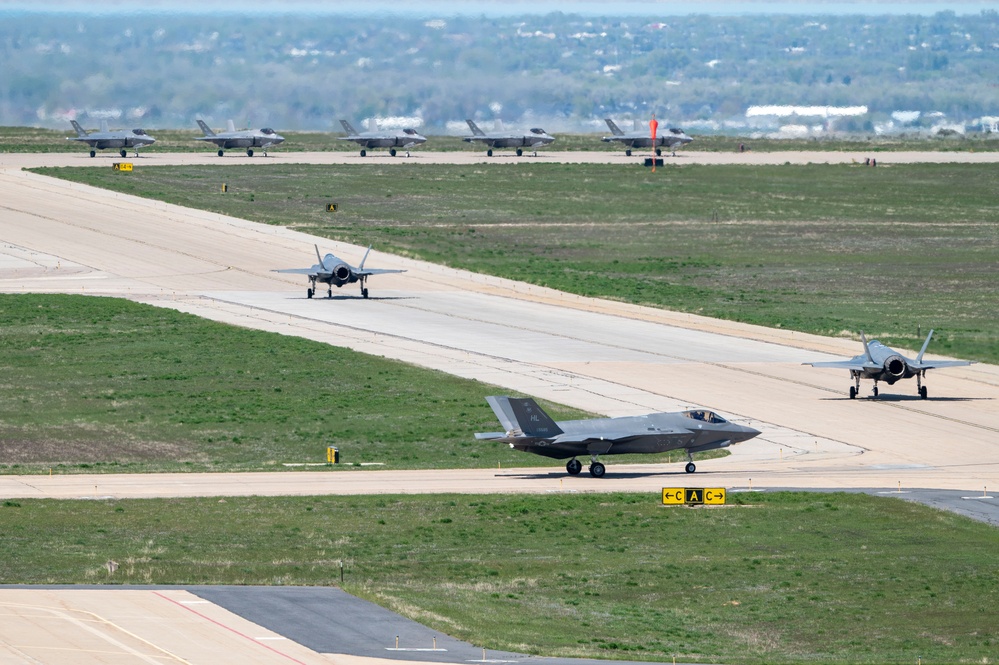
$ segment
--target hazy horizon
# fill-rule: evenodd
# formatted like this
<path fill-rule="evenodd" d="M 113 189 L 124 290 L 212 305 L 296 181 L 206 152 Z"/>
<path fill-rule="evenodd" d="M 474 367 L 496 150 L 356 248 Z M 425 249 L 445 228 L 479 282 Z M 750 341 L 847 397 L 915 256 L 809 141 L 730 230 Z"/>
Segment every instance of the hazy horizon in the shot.
<path fill-rule="evenodd" d="M 82 8 L 78 0 L 43 0 L 39 3 L 20 0 L 0 0 L 0 13 L 56 13 L 91 15 L 124 14 L 193 14 L 238 13 L 246 15 L 287 14 L 338 15 L 464 16 L 506 16 L 547 14 L 554 12 L 598 16 L 638 16 L 795 14 L 802 15 L 863 15 L 906 14 L 929 15 L 950 10 L 958 14 L 975 14 L 996 8 L 996 3 L 984 0 L 944 0 L 907 2 L 903 0 L 820 0 L 804 3 L 793 0 L 701 0 L 696 3 L 678 0 L 411 0 L 348 0 L 337 2 L 313 0 L 294 0 L 290 2 L 219 0 L 198 1 L 194 0 L 107 0 L 99 5 Z"/>

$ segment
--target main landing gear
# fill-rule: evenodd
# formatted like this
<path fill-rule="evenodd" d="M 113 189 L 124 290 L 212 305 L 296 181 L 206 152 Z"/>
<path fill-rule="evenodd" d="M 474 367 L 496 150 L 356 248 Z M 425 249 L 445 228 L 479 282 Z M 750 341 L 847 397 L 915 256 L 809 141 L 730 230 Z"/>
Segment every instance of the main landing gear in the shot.
<path fill-rule="evenodd" d="M 925 370 L 921 371 L 916 374 L 917 384 L 917 391 L 921 399 L 927 399 L 928 393 L 926 386 L 922 386 L 922 377 L 925 373 Z"/>
<path fill-rule="evenodd" d="M 252 157 L 254 153 L 251 147 L 246 150 L 246 153 L 248 157 Z"/>
<path fill-rule="evenodd" d="M 592 455 L 589 467 L 589 472 L 592 477 L 599 478 L 604 477 L 606 470 L 605 465 L 597 460 L 596 455 Z M 582 469 L 582 464 L 577 458 L 572 458 L 566 465 L 567 472 L 572 476 L 579 475 Z"/>
<path fill-rule="evenodd" d="M 693 461 L 692 454 L 689 450 L 687 452 L 688 462 L 685 467 L 685 472 L 689 474 L 689 473 L 693 473 L 696 471 L 696 467 Z"/>
<path fill-rule="evenodd" d="M 124 148 L 122 149 L 121 149 L 119 153 L 122 158 L 128 157 L 127 156 L 127 152 Z"/>

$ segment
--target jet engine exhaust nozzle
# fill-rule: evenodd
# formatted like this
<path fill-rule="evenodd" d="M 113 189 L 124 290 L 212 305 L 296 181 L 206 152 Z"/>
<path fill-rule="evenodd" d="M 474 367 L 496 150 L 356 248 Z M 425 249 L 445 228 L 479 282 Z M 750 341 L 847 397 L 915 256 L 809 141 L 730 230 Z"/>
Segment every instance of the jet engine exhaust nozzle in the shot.
<path fill-rule="evenodd" d="M 339 264 L 333 269 L 333 274 L 337 279 L 341 281 L 345 281 L 349 279 L 351 274 L 350 268 L 345 264 Z"/>
<path fill-rule="evenodd" d="M 885 371 L 891 376 L 897 379 L 904 377 L 906 369 L 906 362 L 898 355 L 892 356 L 885 360 L 884 365 Z"/>

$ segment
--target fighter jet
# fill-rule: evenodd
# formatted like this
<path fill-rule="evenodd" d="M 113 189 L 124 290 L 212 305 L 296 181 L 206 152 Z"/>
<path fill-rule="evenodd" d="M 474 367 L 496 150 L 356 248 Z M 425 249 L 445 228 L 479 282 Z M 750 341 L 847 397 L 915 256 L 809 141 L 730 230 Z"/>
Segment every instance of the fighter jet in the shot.
<path fill-rule="evenodd" d="M 205 135 L 201 137 L 196 137 L 195 140 L 212 142 L 218 146 L 218 156 L 222 157 L 226 148 L 245 148 L 247 156 L 254 156 L 253 148 L 263 148 L 266 157 L 268 147 L 282 143 L 285 139 L 279 135 L 271 128 L 236 130 L 231 119 L 227 123 L 227 131 L 216 133 L 202 120 L 198 118 L 197 123 Z"/>
<path fill-rule="evenodd" d="M 374 119 L 370 121 L 370 131 L 358 133 L 348 121 L 341 118 L 340 122 L 348 136 L 339 138 L 341 140 L 352 141 L 362 146 L 360 156 L 365 157 L 367 153 L 366 149 L 377 148 L 389 148 L 389 154 L 394 157 L 397 153 L 397 148 L 405 148 L 409 157 L 408 149 L 414 146 L 426 142 L 426 138 L 418 133 L 415 129 L 409 128 L 398 131 L 379 130 Z"/>
<path fill-rule="evenodd" d="M 874 380 L 873 396 L 878 397 L 878 381 L 884 381 L 892 386 L 898 380 L 916 377 L 918 394 L 923 399 L 928 398 L 927 388 L 920 383 L 926 371 L 930 369 L 971 365 L 971 361 L 958 360 L 944 361 L 923 361 L 923 356 L 934 333 L 931 329 L 915 361 L 875 340 L 868 342 L 863 332 L 860 333 L 865 353 L 843 361 L 803 363 L 814 367 L 848 369 L 856 384 L 849 389 L 849 399 L 855 399 L 859 392 L 861 378 Z"/>
<path fill-rule="evenodd" d="M 365 269 L 364 265 L 372 246 L 367 249 L 359 266 L 355 268 L 343 260 L 330 253 L 321 257 L 318 246 L 314 246 L 319 263 L 310 268 L 273 270 L 273 272 L 299 274 L 306 274 L 311 284 L 307 291 L 307 296 L 310 300 L 317 291 L 317 281 L 329 285 L 327 297 L 332 297 L 332 286 L 339 288 L 346 284 L 360 282 L 362 298 L 368 298 L 368 290 L 365 286 L 365 281 L 369 276 L 377 274 L 400 273 L 406 271 L 395 269 Z"/>
<path fill-rule="evenodd" d="M 653 144 L 650 132 L 643 132 L 636 130 L 627 133 L 620 129 L 610 118 L 604 119 L 613 135 L 614 136 L 603 137 L 602 142 L 620 142 L 626 146 L 626 155 L 631 156 L 633 148 L 652 148 Z M 662 147 L 672 150 L 679 146 L 690 143 L 693 139 L 680 128 L 669 128 L 663 134 L 657 130 L 655 145 L 657 155 L 662 155 Z"/>
<path fill-rule="evenodd" d="M 464 138 L 464 142 L 481 142 L 489 146 L 486 156 L 493 157 L 493 148 L 503 148 L 516 147 L 516 156 L 522 156 L 524 147 L 534 148 L 536 153 L 536 148 L 553 143 L 556 138 L 549 135 L 543 129 L 537 128 L 530 129 L 530 133 L 514 133 L 499 131 L 489 134 L 484 133 L 470 118 L 465 120 L 474 136 Z"/>
<path fill-rule="evenodd" d="M 604 476 L 606 468 L 598 459 L 599 455 L 645 453 L 659 453 L 682 449 L 687 452 L 686 473 L 693 473 L 696 469 L 692 459 L 692 453 L 721 448 L 750 439 L 760 434 L 758 430 L 729 422 L 712 411 L 696 409 L 672 413 L 662 412 L 639 416 L 555 422 L 530 398 L 513 398 L 505 396 L 491 396 L 486 398 L 506 432 L 476 433 L 476 439 L 507 443 L 514 449 L 557 459 L 570 458 L 565 468 L 570 475 L 578 475 L 583 467 L 577 456 L 590 454 L 589 474 L 597 478 Z"/>
<path fill-rule="evenodd" d="M 107 121 L 102 119 L 100 131 L 88 134 L 75 119 L 70 121 L 77 133 L 77 137 L 67 137 L 67 140 L 80 141 L 88 144 L 91 148 L 90 157 L 95 157 L 97 149 L 103 150 L 108 149 L 119 149 L 120 157 L 127 157 L 126 149 L 130 148 L 136 151 L 136 158 L 138 154 L 137 149 L 156 142 L 154 138 L 141 129 L 109 131 Z"/>

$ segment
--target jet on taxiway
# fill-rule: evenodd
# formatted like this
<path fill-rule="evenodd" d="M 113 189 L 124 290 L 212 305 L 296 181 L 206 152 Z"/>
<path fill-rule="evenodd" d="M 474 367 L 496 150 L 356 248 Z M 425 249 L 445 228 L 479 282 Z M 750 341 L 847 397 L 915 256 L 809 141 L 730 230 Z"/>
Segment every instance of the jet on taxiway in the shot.
<path fill-rule="evenodd" d="M 814 367 L 848 369 L 856 384 L 850 387 L 849 394 L 850 399 L 854 399 L 859 393 L 861 378 L 874 380 L 873 396 L 878 397 L 878 382 L 883 381 L 892 386 L 898 380 L 917 377 L 917 392 L 921 398 L 926 399 L 928 395 L 926 386 L 920 384 L 928 369 L 971 365 L 971 361 L 958 360 L 940 361 L 923 361 L 923 356 L 934 333 L 931 329 L 915 361 L 875 340 L 868 342 L 863 332 L 860 333 L 864 349 L 864 353 L 847 360 L 839 361 L 803 363 Z"/>
<path fill-rule="evenodd" d="M 379 130 L 375 120 L 371 118 L 369 126 L 372 128 L 366 132 L 358 133 L 348 121 L 341 119 L 340 123 L 348 135 L 339 139 L 354 142 L 361 146 L 360 156 L 365 157 L 367 153 L 366 149 L 377 148 L 389 148 L 389 154 L 394 157 L 399 147 L 407 150 L 407 157 L 409 148 L 426 142 L 426 138 L 418 133 L 415 129 L 407 128 L 400 131 Z"/>
<path fill-rule="evenodd" d="M 620 142 L 626 146 L 626 155 L 631 156 L 633 148 L 653 148 L 653 142 L 650 132 L 643 132 L 637 129 L 630 132 L 624 132 L 608 117 L 605 121 L 613 135 L 601 139 L 605 142 Z M 655 143 L 656 155 L 661 155 L 663 147 L 671 150 L 690 143 L 693 139 L 680 128 L 669 128 L 663 132 L 657 131 Z"/>
<path fill-rule="evenodd" d="M 319 263 L 310 268 L 273 270 L 279 273 L 306 274 L 311 284 L 307 291 L 307 297 L 311 299 L 317 291 L 317 281 L 329 285 L 327 297 L 332 297 L 332 286 L 339 288 L 347 284 L 360 282 L 362 298 L 368 298 L 368 290 L 365 286 L 365 281 L 369 276 L 377 274 L 400 273 L 406 271 L 397 269 L 365 269 L 364 265 L 371 249 L 370 245 L 359 266 L 355 268 L 345 261 L 330 253 L 321 257 L 318 246 L 314 246 Z"/>
<path fill-rule="evenodd" d="M 488 147 L 487 156 L 493 156 L 493 148 L 506 148 L 515 147 L 517 156 L 522 156 L 524 147 L 534 148 L 536 156 L 536 148 L 553 143 L 555 138 L 539 128 L 530 128 L 529 133 L 496 131 L 488 134 L 484 132 L 470 119 L 465 120 L 474 136 L 464 138 L 463 141 L 472 143 L 477 142 L 485 143 Z"/>
<path fill-rule="evenodd" d="M 216 133 L 202 120 L 198 118 L 197 122 L 200 128 L 204 132 L 204 136 L 195 138 L 195 140 L 211 142 L 218 146 L 218 156 L 223 156 L 225 149 L 234 148 L 245 148 L 247 156 L 254 156 L 253 148 L 262 148 L 266 157 L 268 147 L 282 143 L 285 139 L 270 128 L 236 130 L 232 119 L 228 120 L 227 131 Z"/>
<path fill-rule="evenodd" d="M 67 139 L 86 143 L 91 147 L 90 157 L 95 157 L 96 150 L 119 149 L 120 157 L 126 157 L 128 148 L 135 150 L 138 157 L 138 148 L 146 146 L 155 142 L 154 138 L 141 129 L 109 131 L 107 120 L 101 120 L 101 130 L 88 134 L 75 119 L 70 121 L 77 133 L 77 137 L 67 137 Z"/>
<path fill-rule="evenodd" d="M 597 459 L 599 455 L 650 453 L 661 453 L 681 449 L 687 452 L 686 473 L 695 472 L 692 453 L 721 448 L 750 439 L 760 434 L 758 430 L 729 422 L 712 411 L 696 409 L 672 413 L 655 413 L 639 416 L 555 422 L 530 398 L 513 398 L 505 396 L 491 396 L 486 398 L 506 432 L 476 433 L 476 439 L 507 443 L 514 449 L 557 459 L 571 458 L 565 467 L 570 476 L 580 474 L 583 465 L 576 458 L 581 455 L 590 455 L 589 473 L 595 477 L 603 477 L 606 467 Z"/>

